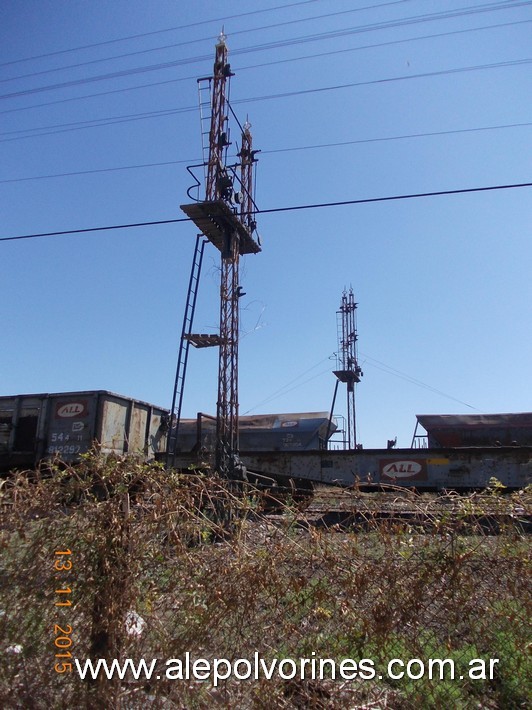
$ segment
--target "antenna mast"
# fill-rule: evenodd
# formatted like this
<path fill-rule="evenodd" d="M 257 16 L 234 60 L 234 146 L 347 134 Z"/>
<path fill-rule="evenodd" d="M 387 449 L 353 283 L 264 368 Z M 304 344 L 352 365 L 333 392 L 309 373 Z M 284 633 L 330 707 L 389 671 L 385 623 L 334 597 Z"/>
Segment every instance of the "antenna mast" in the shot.
<path fill-rule="evenodd" d="M 334 373 L 339 381 L 347 384 L 347 432 L 346 442 L 348 450 L 357 449 L 356 432 L 355 384 L 360 382 L 363 373 L 358 363 L 357 346 L 358 337 L 356 323 L 356 314 L 357 304 L 354 299 L 353 288 L 348 291 L 344 290 L 342 297 L 340 308 L 337 313 L 338 350 L 337 355 L 337 368 Z"/>

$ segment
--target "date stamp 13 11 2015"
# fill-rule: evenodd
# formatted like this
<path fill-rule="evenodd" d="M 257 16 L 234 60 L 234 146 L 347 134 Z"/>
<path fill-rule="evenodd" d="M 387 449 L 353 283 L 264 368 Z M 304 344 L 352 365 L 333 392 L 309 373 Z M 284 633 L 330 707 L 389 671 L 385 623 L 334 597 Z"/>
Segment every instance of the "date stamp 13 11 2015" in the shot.
<path fill-rule="evenodd" d="M 57 573 L 58 586 L 55 590 L 56 597 L 55 606 L 62 617 L 64 616 L 64 611 L 72 606 L 72 597 L 71 578 L 73 569 L 72 554 L 71 549 L 54 552 L 54 569 Z M 55 661 L 54 670 L 58 673 L 72 672 L 72 653 L 71 649 L 72 645 L 72 625 L 64 622 L 61 617 L 54 625 L 54 639 Z"/>

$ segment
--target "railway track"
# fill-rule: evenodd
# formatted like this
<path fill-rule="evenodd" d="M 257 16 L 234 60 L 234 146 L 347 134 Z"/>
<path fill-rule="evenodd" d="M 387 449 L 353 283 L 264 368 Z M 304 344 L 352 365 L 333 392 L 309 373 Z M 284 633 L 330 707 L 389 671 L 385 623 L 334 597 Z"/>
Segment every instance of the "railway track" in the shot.
<path fill-rule="evenodd" d="M 315 495 L 299 506 L 295 522 L 298 526 L 360 531 L 368 531 L 385 525 L 392 529 L 404 528 L 418 533 L 443 533 L 449 529 L 462 534 L 486 534 L 493 535 L 512 530 L 522 534 L 532 534 L 532 498 L 529 494 L 518 500 L 495 496 L 475 495 L 467 497 L 456 495 L 418 494 L 392 491 L 384 493 L 363 493 L 322 487 L 316 490 Z"/>

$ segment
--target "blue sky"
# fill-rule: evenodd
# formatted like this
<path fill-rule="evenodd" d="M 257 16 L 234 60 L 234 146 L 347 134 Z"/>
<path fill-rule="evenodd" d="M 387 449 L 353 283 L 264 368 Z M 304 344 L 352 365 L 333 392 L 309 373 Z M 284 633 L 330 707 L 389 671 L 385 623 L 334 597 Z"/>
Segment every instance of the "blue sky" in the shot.
<path fill-rule="evenodd" d="M 531 182 L 532 3 L 470 0 L 344 0 L 225 2 L 5 0 L 0 6 L 3 41 L 0 47 L 0 183 L 1 237 L 178 218 L 191 182 L 185 166 L 201 158 L 196 78 L 210 74 L 216 38 L 224 25 L 232 68 L 231 103 L 242 121 L 249 115 L 255 147 L 260 149 L 255 200 L 262 209 Z M 357 390 L 358 438 L 366 447 L 381 446 L 397 435 L 399 445 L 410 445 L 416 414 L 531 411 L 530 364 L 532 360 L 531 189 L 518 189 L 263 214 L 257 217 L 264 251 L 243 259 L 240 359 L 240 413 L 323 411 L 330 407 L 334 386 L 332 353 L 337 349 L 336 314 L 344 288 L 353 287 L 358 304 L 359 354 L 364 377 Z M 160 226 L 0 242 L 1 323 L 0 394 L 106 389 L 168 407 L 171 401 L 180 332 L 196 231 L 191 222 Z M 217 351 L 191 351 L 183 414 L 216 411 Z M 196 332 L 217 332 L 219 253 L 211 244 L 206 251 L 195 326 Z M 336 413 L 343 414 L 345 393 L 340 394 Z"/>

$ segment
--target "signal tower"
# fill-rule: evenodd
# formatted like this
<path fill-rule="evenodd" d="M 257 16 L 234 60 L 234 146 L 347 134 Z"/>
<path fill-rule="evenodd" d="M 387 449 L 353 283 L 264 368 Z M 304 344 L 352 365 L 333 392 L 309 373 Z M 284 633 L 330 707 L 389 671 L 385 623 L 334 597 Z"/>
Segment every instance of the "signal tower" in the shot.
<path fill-rule="evenodd" d="M 174 464 L 189 344 L 199 347 L 219 346 L 218 392 L 216 416 L 215 468 L 221 475 L 232 477 L 236 470 L 238 449 L 238 379 L 239 300 L 243 293 L 239 281 L 239 260 L 242 255 L 261 252 L 256 232 L 253 169 L 258 151 L 252 149 L 252 138 L 248 121 L 242 127 L 231 109 L 229 101 L 229 83 L 232 73 L 227 58 L 228 52 L 223 31 L 216 46 L 213 76 L 198 80 L 204 156 L 204 163 L 187 168 L 194 177 L 193 168 L 203 167 L 205 171 L 205 198 L 180 207 L 202 233 L 198 236 L 189 289 L 172 405 L 174 432 L 170 437 L 168 462 Z M 220 312 L 219 335 L 193 334 L 191 331 L 204 246 L 207 241 L 213 244 L 221 253 Z M 227 150 L 230 145 L 229 111 L 233 115 L 241 130 L 241 148 L 237 155 L 238 162 L 230 166 L 227 161 Z M 201 183 L 195 177 L 198 188 Z"/>
<path fill-rule="evenodd" d="M 348 291 L 344 290 L 339 311 L 337 311 L 337 327 L 338 339 L 337 368 L 334 372 L 337 378 L 334 397 L 335 398 L 339 381 L 347 384 L 347 426 L 345 442 L 349 450 L 357 449 L 356 431 L 355 384 L 359 383 L 363 373 L 358 363 L 357 343 L 358 337 L 356 323 L 356 314 L 357 304 L 354 299 L 353 288 Z"/>

